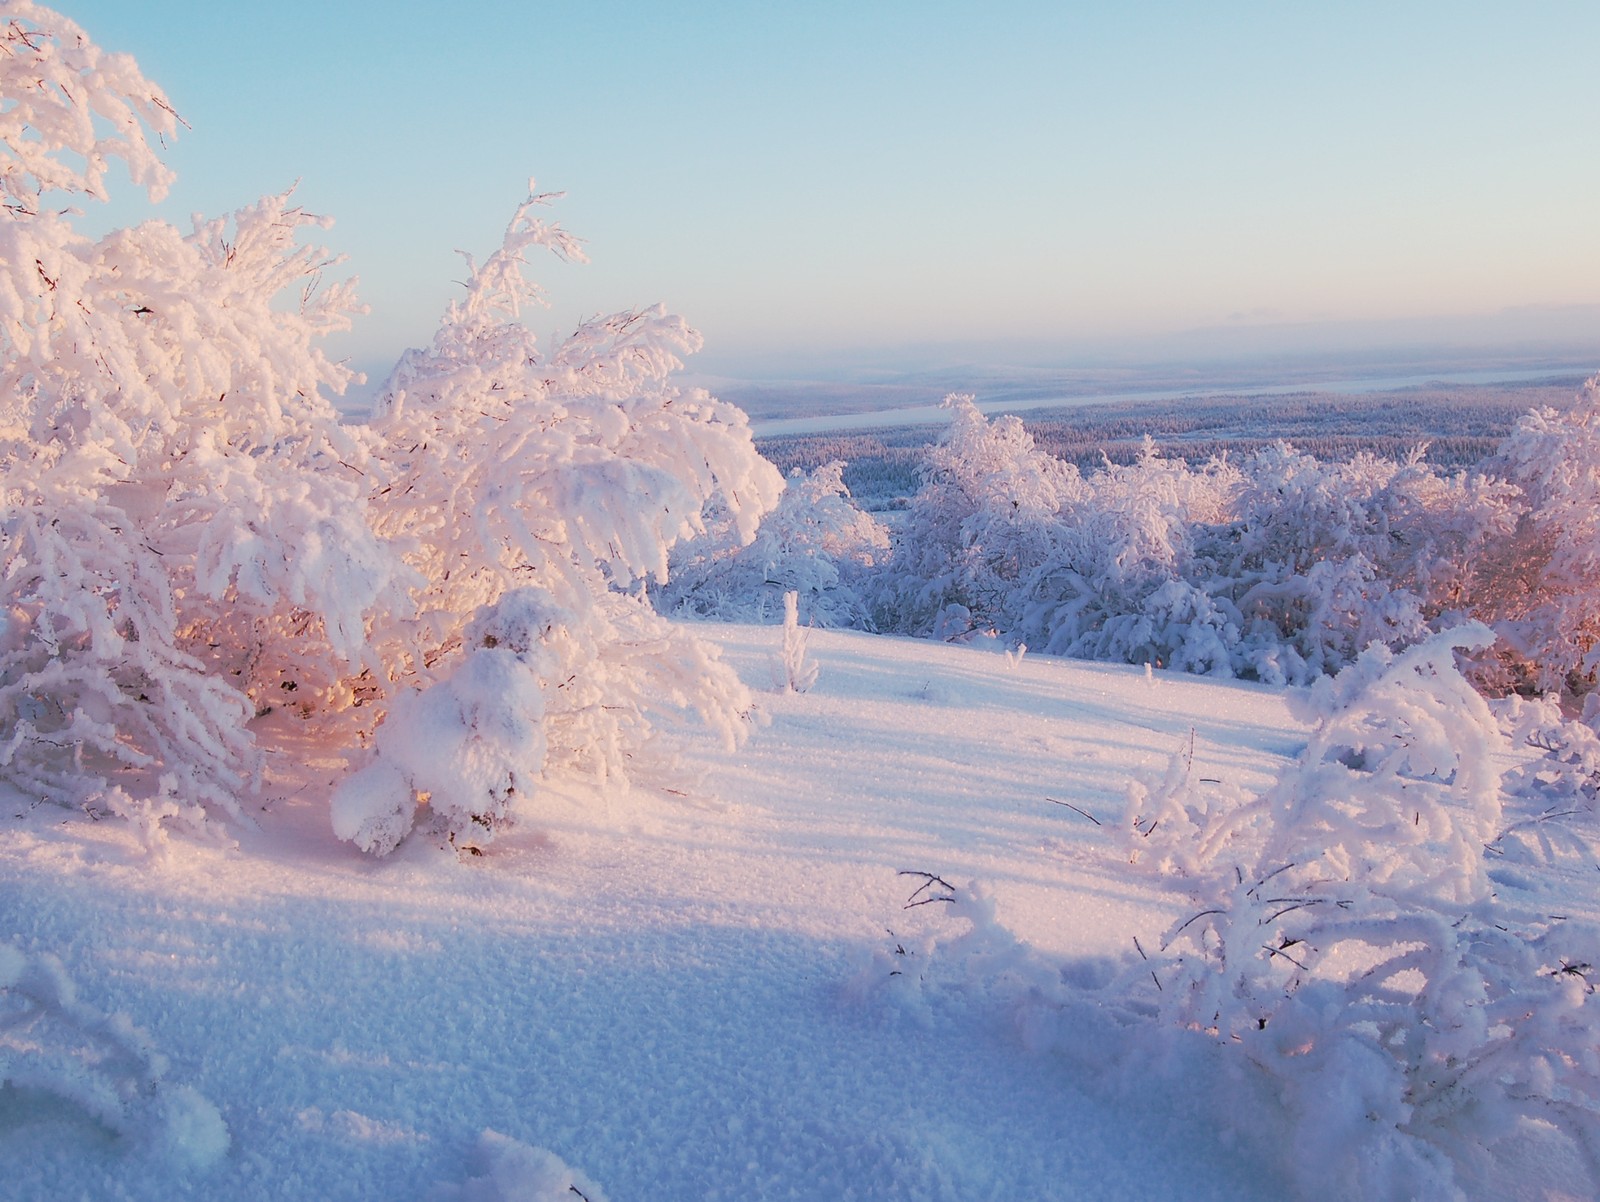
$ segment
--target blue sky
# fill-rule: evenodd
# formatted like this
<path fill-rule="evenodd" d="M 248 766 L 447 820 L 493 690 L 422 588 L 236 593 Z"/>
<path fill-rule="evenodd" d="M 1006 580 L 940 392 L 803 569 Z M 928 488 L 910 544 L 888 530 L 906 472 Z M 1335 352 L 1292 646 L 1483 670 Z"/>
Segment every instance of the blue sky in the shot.
<path fill-rule="evenodd" d="M 557 216 L 589 243 L 590 266 L 538 265 L 556 306 L 529 323 L 545 334 L 579 317 L 661 300 L 706 334 L 702 367 L 740 373 L 822 371 L 832 359 L 910 363 L 920 354 L 1071 356 L 1110 347 L 1206 346 L 1209 331 L 1294 331 L 1336 323 L 1382 340 L 1383 331 L 1490 330 L 1503 312 L 1522 338 L 1547 329 L 1599 345 L 1600 285 L 1600 138 L 1591 53 L 1600 40 L 1600 4 L 1586 3 L 870 3 L 389 3 L 82 0 L 60 6 L 105 47 L 131 52 L 192 126 L 169 155 L 180 179 L 162 215 L 223 212 L 299 179 L 302 204 L 338 219 L 326 241 L 347 256 L 373 312 L 339 348 L 359 363 L 378 363 L 427 338 L 461 271 L 453 250 L 490 251 L 529 178 L 567 194 Z M 129 200 L 113 210 L 117 221 L 144 211 Z"/>

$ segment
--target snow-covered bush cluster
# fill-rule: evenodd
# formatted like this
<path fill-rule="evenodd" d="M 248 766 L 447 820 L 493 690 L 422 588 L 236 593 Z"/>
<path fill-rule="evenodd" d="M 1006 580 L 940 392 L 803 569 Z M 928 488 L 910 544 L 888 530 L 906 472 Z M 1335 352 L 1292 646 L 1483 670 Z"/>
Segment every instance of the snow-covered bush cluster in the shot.
<path fill-rule="evenodd" d="M 219 812 L 239 819 L 264 762 L 249 722 L 276 705 L 347 721 L 350 737 L 397 718 L 338 802 L 340 830 L 375 851 L 390 847 L 425 804 L 430 827 L 450 837 L 491 832 L 543 771 L 578 768 L 620 780 L 639 768 L 660 725 L 696 714 L 735 738 L 747 696 L 709 648 L 657 616 L 641 595 L 646 579 L 665 578 L 671 545 L 702 530 L 702 510 L 713 504 L 736 540 L 748 541 L 782 487 L 738 410 L 669 383 L 680 353 L 699 343 L 681 321 L 654 309 L 592 320 L 547 354 L 517 318 L 539 292 L 523 275 L 525 252 L 537 247 L 580 258 L 577 241 L 538 217 L 538 196 L 518 209 L 499 251 L 470 269 L 465 298 L 449 307 L 430 349 L 407 353 L 382 391 L 368 426 L 341 426 L 330 401 L 352 378 L 319 348 L 358 312 L 352 282 L 322 285 L 329 256 L 298 238 L 313 220 L 282 194 L 183 232 L 157 220 L 90 239 L 56 193 L 102 196 L 111 159 L 157 197 L 170 181 L 155 146 L 177 128 L 170 105 L 125 56 L 103 54 L 74 23 L 26 1 L 6 4 L 0 71 L 0 482 L 5 498 L 0 566 L 0 774 L 26 790 L 72 806 L 104 799 L 161 818 Z M 423 725 L 434 760 L 423 773 L 409 750 Z"/>
<path fill-rule="evenodd" d="M 1530 684 L 1541 690 L 1559 688 L 1580 693 L 1593 686 L 1600 663 L 1600 471 L 1600 379 L 1587 381 L 1573 406 L 1561 412 L 1546 407 L 1528 412 L 1503 444 L 1493 464 L 1521 493 L 1512 536 L 1490 546 L 1473 599 L 1477 610 L 1494 625 L 1502 640 L 1498 650 L 1501 672 L 1489 680 L 1496 685 Z"/>
<path fill-rule="evenodd" d="M 1488 647 L 1494 634 L 1477 624 L 1434 636 L 1398 655 L 1376 645 L 1339 677 L 1318 682 L 1305 707 L 1316 723 L 1309 745 L 1272 788 L 1249 803 L 1206 816 L 1188 886 L 1195 908 L 1168 932 L 1157 969 L 1161 1015 L 1179 1028 L 1206 1033 L 1241 1054 L 1271 1079 L 1304 1140 L 1298 1169 L 1308 1186 L 1331 1180 L 1352 1197 L 1415 1197 L 1441 1193 L 1457 1164 L 1470 1164 L 1479 1149 L 1516 1132 L 1522 1120 L 1557 1126 L 1599 1167 L 1600 1009 L 1586 975 L 1600 949 L 1600 929 L 1502 899 L 1490 881 L 1488 851 L 1507 821 L 1494 757 L 1503 739 L 1487 704 L 1457 669 L 1452 654 Z"/>
<path fill-rule="evenodd" d="M 770 621 L 784 592 L 796 588 L 813 622 L 961 641 L 984 639 L 1058 654 L 1299 686 L 1341 670 L 1374 642 L 1398 651 L 1462 620 L 1483 620 L 1499 638 L 1475 657 L 1470 675 L 1486 692 L 1589 691 L 1600 666 L 1600 406 L 1599 380 L 1587 384 L 1570 410 L 1532 410 L 1490 458 L 1474 469 L 1447 472 L 1426 461 L 1421 445 L 1399 460 L 1363 453 L 1343 462 L 1323 462 L 1280 441 L 1239 459 L 1218 458 L 1199 466 L 1163 457 L 1148 438 L 1134 462 L 1087 473 L 1038 447 L 1018 417 L 986 418 L 968 395 L 950 396 L 951 422 L 920 468 L 921 485 L 890 533 L 853 504 L 837 463 L 791 477 L 789 491 L 752 543 L 742 545 L 732 529 L 679 547 L 672 580 L 656 599 L 663 612 L 741 620 Z"/>
<path fill-rule="evenodd" d="M 674 547 L 669 578 L 654 598 L 661 612 L 735 621 L 767 622 L 783 611 L 787 594 L 796 593 L 806 621 L 817 626 L 864 628 L 871 622 L 864 594 L 866 581 L 888 558 L 890 535 L 882 523 L 853 504 L 843 479 L 844 463 L 836 460 L 808 472 L 791 472 L 776 506 L 762 520 L 753 540 L 747 540 L 727 513 L 709 517 L 707 534 Z"/>
<path fill-rule="evenodd" d="M 951 396 L 952 421 L 921 467 L 922 483 L 890 539 L 850 502 L 837 464 L 794 478 L 773 524 L 742 550 L 731 536 L 689 544 L 659 602 L 665 610 L 748 620 L 766 620 L 784 591 L 798 587 L 817 622 L 962 641 L 980 637 L 1075 657 L 1146 664 L 1280 684 L 1305 684 L 1342 669 L 1373 643 L 1399 650 L 1464 619 L 1484 620 L 1500 638 L 1473 662 L 1472 677 L 1486 690 L 1588 690 L 1600 665 L 1600 524 L 1600 383 L 1590 382 L 1570 410 L 1529 412 L 1492 458 L 1472 471 L 1445 472 L 1423 459 L 1423 447 L 1398 460 L 1363 453 L 1345 462 L 1323 462 L 1280 442 L 1237 460 L 1221 458 L 1198 467 L 1162 457 L 1148 439 L 1135 462 L 1086 473 L 1039 448 L 1017 417 L 985 418 L 969 396 Z"/>
<path fill-rule="evenodd" d="M 924 1007 L 943 991 L 977 992 L 1008 1014 L 1030 1048 L 1105 1057 L 1084 1046 L 1085 1032 L 1109 1021 L 1123 1030 L 1122 1071 L 1196 1072 L 1208 1046 L 1225 1059 L 1230 1098 L 1256 1097 L 1289 1127 L 1276 1153 L 1304 1197 L 1460 1198 L 1457 1182 L 1480 1174 L 1500 1141 L 1556 1132 L 1600 1182 L 1600 1005 L 1592 979 L 1600 950 L 1600 925 L 1552 912 L 1528 874 L 1550 860 L 1525 856 L 1516 890 L 1490 879 L 1507 831 L 1534 819 L 1519 787 L 1504 789 L 1496 761 L 1505 737 L 1489 706 L 1457 667 L 1457 653 L 1482 650 L 1495 635 L 1475 622 L 1435 635 L 1399 654 L 1374 645 L 1338 678 L 1323 678 L 1301 703 L 1313 729 L 1306 749 L 1258 796 L 1196 777 L 1193 749 L 1176 756 L 1167 774 L 1131 788 L 1121 850 L 1189 896 L 1189 905 L 1157 944 L 1134 943 L 1124 963 L 1059 964 L 1018 939 L 996 921 L 993 901 L 981 885 L 953 887 L 930 875 L 913 903 L 940 901 L 970 928 L 951 939 L 903 940 L 860 973 L 854 990 L 886 988 L 900 1006 Z M 1581 866 L 1590 893 L 1594 843 L 1588 842 Z"/>
<path fill-rule="evenodd" d="M 1085 475 L 1037 448 L 1017 418 L 986 419 L 966 397 L 953 397 L 954 421 L 934 452 L 875 593 L 877 623 L 884 629 L 949 638 L 986 630 L 1050 653 L 1164 666 L 1202 673 L 1300 684 L 1341 668 L 1372 642 L 1401 648 L 1468 604 L 1477 557 L 1515 525 L 1516 487 L 1481 475 L 1443 476 L 1416 456 L 1399 463 L 1364 455 L 1344 464 L 1323 464 L 1280 443 L 1241 462 L 1218 460 L 1199 468 L 1161 457 L 1149 443 L 1135 463 Z"/>

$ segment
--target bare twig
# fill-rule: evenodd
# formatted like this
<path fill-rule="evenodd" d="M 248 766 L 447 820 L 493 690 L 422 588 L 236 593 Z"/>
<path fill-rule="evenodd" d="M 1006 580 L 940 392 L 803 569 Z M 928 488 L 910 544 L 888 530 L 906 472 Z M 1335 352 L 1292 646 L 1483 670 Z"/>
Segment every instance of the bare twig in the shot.
<path fill-rule="evenodd" d="M 1326 900 L 1322 898 L 1299 899 L 1268 917 L 1258 921 L 1258 925 L 1265 925 L 1290 912 L 1319 904 Z M 1266 904 L 1276 904 L 1292 899 L 1272 899 Z"/>
<path fill-rule="evenodd" d="M 1102 825 L 1099 819 L 1089 812 L 1069 802 L 1063 801 L 1058 799 L 1047 797 L 1046 800 L 1069 809 L 1088 819 L 1098 826 Z"/>
<path fill-rule="evenodd" d="M 1201 911 L 1189 918 L 1175 930 L 1162 944 L 1162 950 L 1169 946 L 1172 940 L 1192 923 L 1205 916 L 1225 913 L 1224 909 L 1214 908 Z"/>
<path fill-rule="evenodd" d="M 1257 890 L 1268 881 L 1280 874 L 1296 866 L 1294 862 L 1285 864 L 1262 877 L 1247 892 L 1247 896 L 1255 894 Z M 1239 880 L 1242 884 L 1242 873 Z"/>
<path fill-rule="evenodd" d="M 956 900 L 954 886 L 935 874 L 914 870 L 900 870 L 896 875 L 922 878 L 923 883 L 909 896 L 903 907 L 907 909 L 926 904 L 937 902 L 952 902 Z M 929 896 L 919 898 L 920 894 L 930 891 L 936 885 L 947 892 L 941 895 L 929 892 Z"/>
<path fill-rule="evenodd" d="M 1306 965 L 1302 964 L 1282 948 L 1274 948 L 1265 943 L 1261 945 L 1261 951 L 1270 952 L 1276 956 L 1281 956 L 1286 960 L 1292 964 L 1302 972 L 1306 972 Z M 1293 946 L 1293 944 L 1285 944 L 1285 946 Z"/>

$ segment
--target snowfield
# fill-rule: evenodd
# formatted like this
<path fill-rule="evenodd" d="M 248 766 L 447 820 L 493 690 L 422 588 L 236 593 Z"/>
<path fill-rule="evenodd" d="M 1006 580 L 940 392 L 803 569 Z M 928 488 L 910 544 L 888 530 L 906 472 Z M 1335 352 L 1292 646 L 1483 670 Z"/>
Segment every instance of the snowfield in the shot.
<path fill-rule="evenodd" d="M 332 835 L 326 799 L 345 764 L 312 744 L 293 747 L 297 776 L 270 781 L 257 829 L 229 849 L 177 837 L 148 855 L 132 827 L 9 797 L 0 842 L 0 940 L 35 968 L 59 957 L 58 998 L 29 1010 L 18 991 L 0 997 L 0 1057 L 35 1067 L 0 1089 L 0 1196 L 19 1199 L 650 1199 L 1274 1199 L 1290 1196 L 1273 1108 L 1211 1048 L 1174 1070 L 1141 1063 L 1125 1029 L 1090 1021 L 1069 1038 L 1032 1039 L 1000 977 L 932 980 L 931 944 L 962 932 L 953 905 L 906 906 L 932 873 L 961 890 L 978 881 L 1027 953 L 1088 975 L 1159 939 L 1185 905 L 1183 894 L 1128 870 L 1121 829 L 1130 777 L 1154 777 L 1188 747 L 1204 776 L 1259 790 L 1306 744 L 1278 689 L 898 639 L 816 631 L 809 646 L 821 676 L 804 695 L 771 688 L 780 629 L 700 627 L 759 696 L 758 730 L 733 753 L 707 736 L 683 757 L 705 780 L 680 795 L 546 790 L 484 855 L 461 857 L 417 839 L 377 862 Z M 1472 1197 L 1580 1198 L 1582 1177 L 1533 1132 L 1521 1157 L 1515 1140 L 1492 1179 L 1459 1182 Z M 109 1054 L 87 1016 L 127 1016 L 144 1052 Z M 260 734 L 292 745 L 304 730 L 273 714 Z M 122 1099 L 96 1114 L 88 1085 Z"/>

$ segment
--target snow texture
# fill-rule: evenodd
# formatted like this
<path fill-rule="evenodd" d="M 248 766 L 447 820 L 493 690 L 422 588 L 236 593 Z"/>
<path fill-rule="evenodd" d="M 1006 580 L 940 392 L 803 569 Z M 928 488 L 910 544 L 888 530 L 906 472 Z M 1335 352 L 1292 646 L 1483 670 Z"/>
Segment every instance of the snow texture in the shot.
<path fill-rule="evenodd" d="M 971 647 L 814 630 L 808 648 L 822 670 L 808 693 L 759 693 L 768 723 L 736 751 L 705 731 L 685 753 L 706 783 L 686 797 L 574 787 L 542 790 L 536 815 L 466 859 L 419 840 L 376 863 L 333 837 L 323 815 L 342 757 L 281 711 L 256 722 L 257 737 L 289 740 L 295 754 L 263 790 L 268 806 L 234 851 L 173 832 L 165 863 L 151 863 L 127 825 L 61 817 L 20 797 L 0 811 L 0 927 L 28 957 L 56 954 L 89 1005 L 120 1011 L 172 1060 L 168 1074 L 211 1099 L 232 1136 L 227 1154 L 187 1178 L 41 1099 L 0 1094 L 0 1153 L 18 1197 L 425 1199 L 431 1190 L 513 1190 L 570 1165 L 610 1199 L 1075 1197 L 1270 1200 L 1364 1196 L 1317 1171 L 1374 1145 L 1372 1111 L 1405 1103 L 1361 1030 L 1289 1079 L 1267 1074 L 1214 1037 L 1165 1019 L 1149 967 L 1175 992 L 1161 936 L 1196 913 L 1189 891 L 1205 881 L 1127 864 L 1127 782 L 1162 779 L 1175 753 L 1202 776 L 1256 799 L 1300 772 L 1313 734 L 1270 687 L 1033 656 L 1014 663 Z M 1597 915 L 1593 843 L 1553 860 L 1493 858 L 1492 888 L 1516 913 L 1565 914 L 1543 946 L 1503 944 L 1518 996 L 1544 1007 L 1519 1046 L 1563 1048 L 1580 1060 L 1501 1061 L 1442 1115 L 1504 1117 L 1491 1077 L 1514 1062 L 1531 1066 L 1519 1088 L 1594 1115 L 1573 1088 L 1594 1045 L 1569 1040 L 1591 1008 L 1574 936 Z M 1483 1126 L 1479 1155 L 1420 1162 L 1473 1199 L 1592 1197 L 1583 1158 L 1549 1119 Z M 783 637 L 777 627 L 714 627 L 725 663 L 761 688 Z M 1461 969 L 1437 961 L 1436 1014 L 1473 1001 Z M 1545 762 L 1541 748 L 1482 743 L 1495 770 Z M 923 877 L 934 873 L 966 898 L 904 908 Z M 1359 730 L 1359 698 L 1330 698 L 1324 721 Z M 1462 1048 L 1512 1021 L 1500 1009 L 1491 1025 L 1438 1032 Z M 1507 825 L 1549 806 L 1548 796 L 1505 801 Z M 1470 966 L 1483 926 L 1442 945 Z M 1433 696 L 1428 678 L 1396 658 L 1370 678 L 1375 686 L 1406 670 Z M 1437 802 L 1471 816 L 1470 791 Z M 1273 1081 L 1316 1082 L 1285 1097 Z M 1435 1147 L 1400 1133 L 1396 1148 Z"/>
<path fill-rule="evenodd" d="M 485 1130 L 480 1136 L 475 1150 L 473 1168 L 479 1172 L 458 1187 L 441 1186 L 430 1195 L 430 1202 L 573 1202 L 574 1196 L 590 1202 L 605 1202 L 605 1197 L 595 1185 L 548 1150 L 532 1147 L 492 1130 Z"/>
<path fill-rule="evenodd" d="M 79 1000 L 76 988 L 59 959 L 48 952 L 29 956 L 14 944 L 0 944 L 0 1099 L 24 1113 L 33 1110 L 51 1113 L 58 1105 L 130 1143 L 154 1170 L 184 1174 L 216 1164 L 229 1147 L 229 1133 L 216 1107 L 190 1087 L 165 1081 L 168 1062 L 125 1014 L 106 1014 Z"/>

